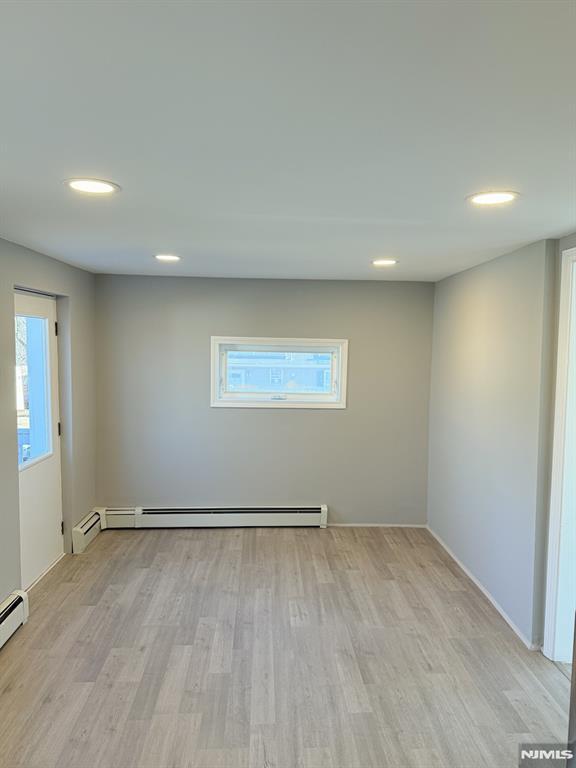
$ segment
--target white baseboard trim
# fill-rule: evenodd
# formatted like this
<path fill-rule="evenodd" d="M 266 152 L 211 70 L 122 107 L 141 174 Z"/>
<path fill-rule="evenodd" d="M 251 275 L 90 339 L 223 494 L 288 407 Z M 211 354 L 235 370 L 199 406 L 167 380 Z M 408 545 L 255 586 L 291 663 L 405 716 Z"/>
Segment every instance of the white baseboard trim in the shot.
<path fill-rule="evenodd" d="M 67 553 L 63 552 L 41 575 L 37 577 L 33 583 L 26 588 L 27 592 L 34 588 L 60 561 L 64 558 Z"/>
<path fill-rule="evenodd" d="M 479 580 L 461 561 L 450 548 L 434 530 L 427 524 L 428 531 L 471 580 L 489 601 L 527 648 L 532 651 L 536 651 L 541 650 L 541 645 L 537 643 L 532 643 L 515 624 L 486 588 Z"/>
<path fill-rule="evenodd" d="M 327 527 L 347 527 L 356 528 L 354 527 L 362 528 L 375 527 L 398 528 L 428 528 L 427 524 L 417 524 L 395 523 L 329 523 Z"/>

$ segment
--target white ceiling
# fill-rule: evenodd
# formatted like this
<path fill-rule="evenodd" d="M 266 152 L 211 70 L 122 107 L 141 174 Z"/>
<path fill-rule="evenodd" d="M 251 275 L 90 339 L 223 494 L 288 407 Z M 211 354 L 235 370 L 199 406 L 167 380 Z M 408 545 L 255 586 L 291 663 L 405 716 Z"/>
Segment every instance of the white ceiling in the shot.
<path fill-rule="evenodd" d="M 484 0 L 253 2 L 2 2 L 0 6 L 0 236 L 97 272 L 248 277 L 434 280 L 489 259 L 529 242 L 576 231 L 576 3 L 572 0 Z M 117 181 L 124 191 L 110 199 L 83 198 L 64 188 L 63 178 L 86 175 Z M 464 199 L 469 193 L 490 188 L 513 188 L 523 194 L 516 204 L 498 209 L 473 209 Z M 157 251 L 181 254 L 179 265 L 158 265 L 151 257 Z M 398 267 L 377 271 L 370 265 L 373 257 L 398 257 Z"/>

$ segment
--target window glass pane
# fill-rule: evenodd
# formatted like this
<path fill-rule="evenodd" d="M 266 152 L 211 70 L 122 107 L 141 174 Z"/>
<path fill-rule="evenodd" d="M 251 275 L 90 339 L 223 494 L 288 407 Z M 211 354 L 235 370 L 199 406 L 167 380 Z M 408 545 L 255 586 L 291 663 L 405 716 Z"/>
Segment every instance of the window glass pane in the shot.
<path fill-rule="evenodd" d="M 17 316 L 15 321 L 16 343 L 16 384 L 17 406 L 18 456 L 19 465 L 51 452 L 51 443 L 47 341 L 47 320 L 43 318 Z"/>
<path fill-rule="evenodd" d="M 225 390 L 231 393 L 238 392 L 303 394 L 331 394 L 332 354 L 328 352 L 266 351 L 268 350 L 227 350 L 226 355 L 226 369 Z"/>

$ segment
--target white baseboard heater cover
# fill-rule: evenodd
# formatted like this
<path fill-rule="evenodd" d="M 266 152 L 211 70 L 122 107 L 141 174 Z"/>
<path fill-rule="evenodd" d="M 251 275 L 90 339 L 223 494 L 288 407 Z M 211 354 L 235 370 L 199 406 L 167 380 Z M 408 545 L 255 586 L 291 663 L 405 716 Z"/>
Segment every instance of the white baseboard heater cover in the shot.
<path fill-rule="evenodd" d="M 7 599 L 0 604 L 0 649 L 18 628 L 27 622 L 29 613 L 29 607 L 28 596 L 25 591 L 17 590 L 10 595 Z"/>
<path fill-rule="evenodd" d="M 284 507 L 280 506 L 262 507 L 119 507 L 96 508 L 92 511 L 99 515 L 101 529 L 114 528 L 230 527 L 306 526 L 326 528 L 328 509 L 326 505 Z"/>
<path fill-rule="evenodd" d="M 75 555 L 83 552 L 89 544 L 101 530 L 101 517 L 97 510 L 93 510 L 74 527 L 72 531 L 72 548 Z"/>

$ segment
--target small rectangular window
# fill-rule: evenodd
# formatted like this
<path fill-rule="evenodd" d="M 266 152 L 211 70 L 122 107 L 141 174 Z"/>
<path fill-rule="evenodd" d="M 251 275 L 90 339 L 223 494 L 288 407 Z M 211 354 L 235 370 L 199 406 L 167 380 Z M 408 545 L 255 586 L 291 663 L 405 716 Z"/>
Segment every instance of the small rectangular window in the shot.
<path fill-rule="evenodd" d="M 217 407 L 346 408 L 347 340 L 260 338 L 226 337 L 212 337 L 212 394 L 211 405 Z"/>
<path fill-rule="evenodd" d="M 29 462 L 38 460 L 52 451 L 51 438 L 49 368 L 48 362 L 47 335 L 47 319 L 38 317 L 15 316 L 17 419 L 18 443 L 18 463 L 21 468 Z"/>

